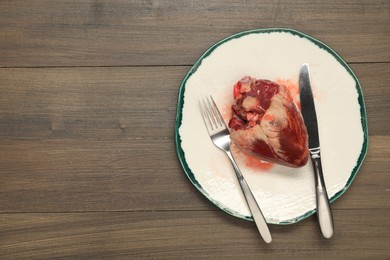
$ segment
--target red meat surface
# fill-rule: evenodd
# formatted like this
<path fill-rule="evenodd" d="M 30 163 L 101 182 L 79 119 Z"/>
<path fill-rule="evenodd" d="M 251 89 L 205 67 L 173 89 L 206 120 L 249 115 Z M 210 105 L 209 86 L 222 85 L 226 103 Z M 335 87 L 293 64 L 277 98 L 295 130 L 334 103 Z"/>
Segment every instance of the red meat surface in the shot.
<path fill-rule="evenodd" d="M 294 102 L 288 89 L 284 86 L 268 80 L 258 80 L 247 76 L 238 81 L 234 87 L 233 93 L 236 104 L 232 106 L 232 116 L 229 122 L 229 126 L 231 131 L 231 138 L 235 145 L 244 153 L 250 156 L 266 161 L 292 167 L 300 167 L 306 165 L 308 158 L 308 140 L 307 131 L 301 114 Z"/>

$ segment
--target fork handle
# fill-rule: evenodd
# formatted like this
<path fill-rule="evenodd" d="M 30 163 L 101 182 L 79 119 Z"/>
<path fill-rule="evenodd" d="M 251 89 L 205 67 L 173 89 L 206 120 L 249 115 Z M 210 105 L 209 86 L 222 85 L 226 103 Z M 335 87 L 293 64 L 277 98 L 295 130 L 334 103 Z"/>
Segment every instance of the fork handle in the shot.
<path fill-rule="evenodd" d="M 227 153 L 235 172 L 237 177 L 243 193 L 255 223 L 257 227 L 260 234 L 266 243 L 271 243 L 272 239 L 268 226 L 259 206 L 245 179 L 238 167 L 238 166 L 233 156 L 229 150 Z"/>

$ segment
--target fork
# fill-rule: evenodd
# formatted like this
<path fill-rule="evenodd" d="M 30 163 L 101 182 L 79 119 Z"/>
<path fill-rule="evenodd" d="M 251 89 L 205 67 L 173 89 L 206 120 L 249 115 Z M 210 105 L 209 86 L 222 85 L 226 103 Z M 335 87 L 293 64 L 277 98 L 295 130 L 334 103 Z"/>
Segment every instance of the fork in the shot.
<path fill-rule="evenodd" d="M 247 203 L 256 225 L 262 237 L 266 243 L 270 243 L 272 240 L 272 238 L 265 219 L 257 202 L 238 166 L 231 152 L 230 145 L 231 144 L 230 133 L 212 97 L 212 96 L 201 99 L 199 102 L 200 108 L 203 118 L 206 127 L 211 139 L 215 146 L 219 148 L 226 153 L 230 160 Z"/>

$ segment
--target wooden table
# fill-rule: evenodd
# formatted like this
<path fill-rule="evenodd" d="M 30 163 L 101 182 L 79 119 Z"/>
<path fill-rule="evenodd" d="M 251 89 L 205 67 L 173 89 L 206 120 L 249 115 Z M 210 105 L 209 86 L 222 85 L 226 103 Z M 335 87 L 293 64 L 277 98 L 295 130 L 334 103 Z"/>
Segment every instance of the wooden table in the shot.
<path fill-rule="evenodd" d="M 390 255 L 390 159 L 390 75 L 390 2 L 381 0 L 363 1 L 238 1 L 230 0 L 168 1 L 103 0 L 67 1 L 40 0 L 32 1 L 0 1 L 0 259 L 87 258 L 91 259 L 180 258 L 281 259 L 288 257 L 295 259 L 389 259 Z M 361 82 L 366 103 L 369 131 L 369 151 L 364 163 L 352 185 L 342 197 L 333 203 L 335 226 L 335 236 L 328 241 L 321 237 L 315 215 L 294 225 L 283 226 L 270 225 L 274 241 L 269 245 L 262 242 L 253 223 L 230 216 L 216 208 L 192 186 L 182 170 L 175 151 L 174 134 L 177 99 L 180 82 L 191 66 L 206 49 L 220 39 L 244 30 L 270 27 L 287 27 L 302 31 L 326 43 L 334 49 L 349 63 Z"/>

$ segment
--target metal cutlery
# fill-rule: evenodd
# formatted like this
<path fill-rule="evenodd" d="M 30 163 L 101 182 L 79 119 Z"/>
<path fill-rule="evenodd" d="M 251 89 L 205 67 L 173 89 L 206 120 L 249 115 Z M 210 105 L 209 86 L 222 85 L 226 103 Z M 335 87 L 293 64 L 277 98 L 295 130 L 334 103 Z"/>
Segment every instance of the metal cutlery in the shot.
<path fill-rule="evenodd" d="M 316 204 L 318 220 L 322 234 L 326 239 L 332 237 L 334 229 L 332 214 L 326 188 L 322 170 L 320 148 L 320 143 L 318 131 L 317 117 L 315 107 L 311 85 L 309 71 L 309 64 L 303 64 L 301 68 L 299 79 L 301 110 L 308 133 L 309 140 L 309 152 L 314 170 L 315 176 Z"/>
<path fill-rule="evenodd" d="M 231 141 L 230 137 L 230 133 L 214 101 L 211 96 L 203 99 L 199 102 L 202 114 L 206 127 L 211 139 L 215 146 L 216 146 L 226 153 L 231 162 L 241 188 L 255 223 L 262 237 L 266 243 L 270 243 L 272 239 L 270 232 L 265 219 L 257 202 L 238 166 L 231 152 L 230 147 Z"/>

